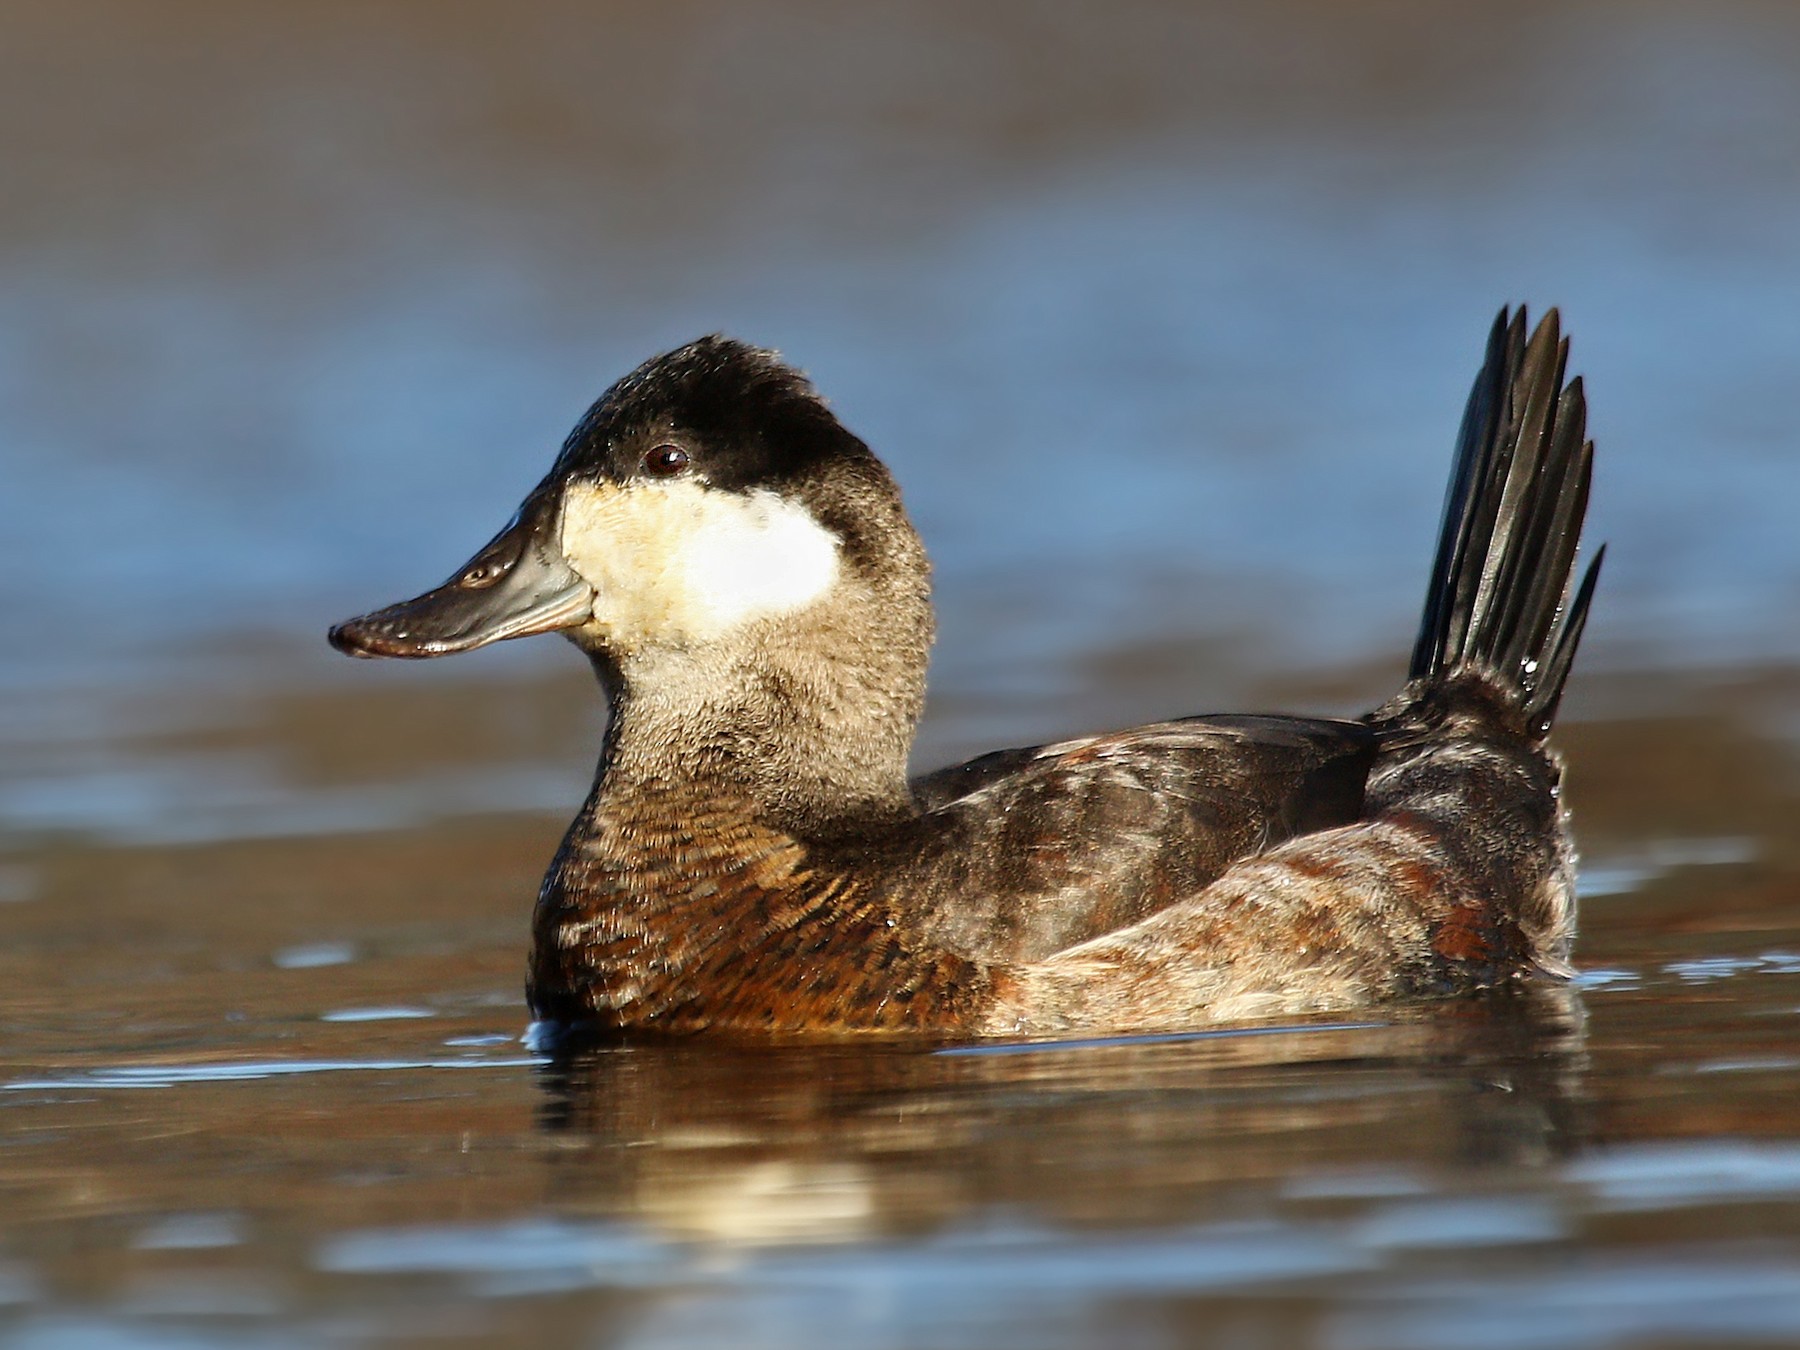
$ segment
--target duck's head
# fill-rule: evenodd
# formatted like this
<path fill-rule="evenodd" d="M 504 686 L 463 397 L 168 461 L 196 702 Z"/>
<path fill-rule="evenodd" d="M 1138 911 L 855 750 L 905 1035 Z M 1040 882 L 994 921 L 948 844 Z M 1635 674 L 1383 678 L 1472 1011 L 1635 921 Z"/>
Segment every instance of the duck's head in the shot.
<path fill-rule="evenodd" d="M 910 730 L 920 702 L 931 627 L 927 562 L 886 468 L 835 417 L 804 376 L 767 351 L 714 335 L 652 360 L 612 387 L 575 426 L 548 476 L 526 498 L 512 522 L 443 585 L 418 597 L 342 623 L 330 630 L 332 644 L 350 655 L 424 658 L 470 650 L 504 639 L 557 630 L 590 652 L 620 693 L 675 695 L 684 683 L 718 702 L 726 686 L 798 680 L 805 697 L 837 703 L 871 699 Z"/>

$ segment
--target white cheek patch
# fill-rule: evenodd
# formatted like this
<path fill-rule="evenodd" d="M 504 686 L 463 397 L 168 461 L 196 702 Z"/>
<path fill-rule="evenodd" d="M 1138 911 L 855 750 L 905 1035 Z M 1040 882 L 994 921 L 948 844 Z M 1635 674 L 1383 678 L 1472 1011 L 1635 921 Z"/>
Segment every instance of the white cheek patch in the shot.
<path fill-rule="evenodd" d="M 720 491 L 690 480 L 670 483 L 572 484 L 564 495 L 561 542 L 570 566 L 595 589 L 593 635 L 626 644 L 690 644 L 720 637 L 750 621 L 796 611 L 823 596 L 836 582 L 839 564 L 837 539 L 805 509 L 763 489 L 747 494 Z"/>

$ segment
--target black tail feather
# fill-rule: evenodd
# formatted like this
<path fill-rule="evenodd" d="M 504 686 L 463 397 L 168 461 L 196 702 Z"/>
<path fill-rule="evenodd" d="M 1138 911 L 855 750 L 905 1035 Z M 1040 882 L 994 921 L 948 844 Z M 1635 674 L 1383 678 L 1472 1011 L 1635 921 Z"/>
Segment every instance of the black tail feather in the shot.
<path fill-rule="evenodd" d="M 1585 437 L 1586 409 L 1581 380 L 1564 385 L 1568 348 L 1555 309 L 1548 312 L 1527 341 L 1525 309 L 1498 315 L 1462 422 L 1430 586 L 1410 669 L 1410 678 L 1432 680 L 1469 666 L 1481 669 L 1516 691 L 1530 724 L 1542 735 L 1555 715 L 1585 622 L 1604 550 L 1600 549 L 1571 601 L 1574 562 L 1591 482 L 1593 446 Z"/>
<path fill-rule="evenodd" d="M 1538 683 L 1527 702 L 1527 714 L 1539 735 L 1547 734 L 1554 719 L 1587 620 L 1589 609 L 1606 551 L 1605 545 L 1600 545 L 1585 574 L 1575 597 L 1565 612 L 1539 673 Z"/>

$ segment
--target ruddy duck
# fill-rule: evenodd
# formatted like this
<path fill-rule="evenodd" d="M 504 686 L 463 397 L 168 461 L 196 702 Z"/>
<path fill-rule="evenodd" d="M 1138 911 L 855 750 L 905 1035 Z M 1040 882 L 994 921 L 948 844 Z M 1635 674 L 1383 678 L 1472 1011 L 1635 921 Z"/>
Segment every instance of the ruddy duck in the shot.
<path fill-rule="evenodd" d="M 796 1034 L 907 1033 L 960 1037 L 1130 1032 L 1360 1007 L 1379 1000 L 1467 991 L 1566 970 L 1575 916 L 1572 843 L 1559 795 L 1561 762 L 1545 742 L 1587 617 L 1600 557 L 1570 593 L 1593 458 L 1580 379 L 1563 385 L 1567 351 L 1552 310 L 1528 339 L 1524 310 L 1498 318 L 1464 417 L 1420 631 L 1404 688 L 1361 720 L 1208 715 L 990 755 L 910 781 L 907 772 L 933 630 L 927 559 L 888 471 L 797 372 L 772 353 L 713 335 L 650 361 L 612 387 L 582 419 L 512 522 L 438 590 L 334 627 L 331 642 L 353 656 L 432 657 L 538 632 L 561 631 L 588 653 L 613 706 L 595 783 L 548 871 L 536 907 L 528 998 L 540 1020 L 593 1029 Z"/>

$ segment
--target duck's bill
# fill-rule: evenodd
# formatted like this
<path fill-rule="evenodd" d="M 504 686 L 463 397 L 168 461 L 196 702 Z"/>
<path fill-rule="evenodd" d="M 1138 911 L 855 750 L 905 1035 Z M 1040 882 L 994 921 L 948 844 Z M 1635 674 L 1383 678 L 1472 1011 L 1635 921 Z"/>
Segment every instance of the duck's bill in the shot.
<path fill-rule="evenodd" d="M 547 494 L 532 494 L 516 519 L 443 585 L 413 599 L 340 623 L 330 630 L 329 640 L 340 652 L 359 657 L 430 658 L 474 649 L 497 641 L 578 626 L 591 618 L 594 590 L 571 570 L 559 547 L 556 504 Z"/>

